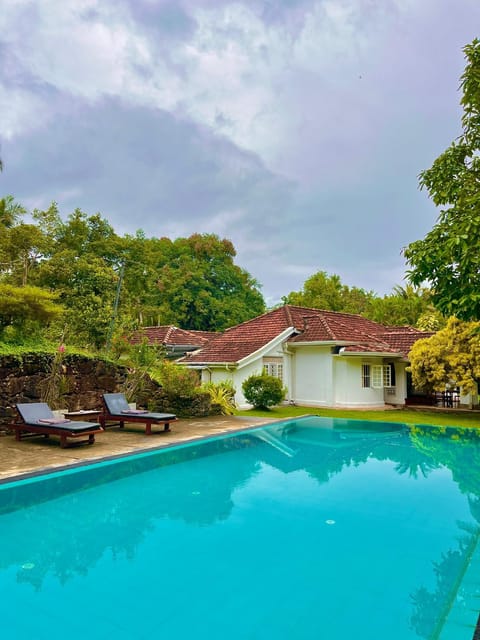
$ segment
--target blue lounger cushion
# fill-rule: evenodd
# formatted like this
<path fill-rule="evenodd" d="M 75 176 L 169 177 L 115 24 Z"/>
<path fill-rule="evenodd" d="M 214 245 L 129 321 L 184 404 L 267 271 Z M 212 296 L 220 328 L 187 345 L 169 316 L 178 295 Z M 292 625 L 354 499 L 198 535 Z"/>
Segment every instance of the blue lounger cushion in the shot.
<path fill-rule="evenodd" d="M 169 413 L 158 413 L 150 412 L 145 410 L 131 409 L 123 393 L 108 393 L 103 395 L 105 405 L 108 412 L 111 416 L 124 417 L 128 420 L 127 416 L 130 415 L 134 417 L 138 416 L 140 418 L 162 421 L 176 419 L 176 415 Z"/>
<path fill-rule="evenodd" d="M 19 414 L 26 425 L 47 427 L 72 432 L 90 431 L 100 426 L 99 424 L 85 421 L 73 421 L 66 419 L 56 418 L 47 403 L 20 403 L 16 405 Z"/>

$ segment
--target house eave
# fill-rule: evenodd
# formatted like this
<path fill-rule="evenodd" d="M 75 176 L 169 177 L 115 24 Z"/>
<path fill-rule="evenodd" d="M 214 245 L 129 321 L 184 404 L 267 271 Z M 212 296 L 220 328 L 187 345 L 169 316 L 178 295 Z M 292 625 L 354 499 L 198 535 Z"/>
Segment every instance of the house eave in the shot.
<path fill-rule="evenodd" d="M 250 362 L 255 360 L 262 356 L 262 354 L 274 347 L 275 345 L 280 344 L 287 342 L 287 338 L 296 333 L 298 334 L 298 330 L 293 327 L 288 327 L 274 338 L 255 351 L 251 353 L 237 361 L 238 368 L 248 365 Z"/>
<path fill-rule="evenodd" d="M 369 351 L 365 351 L 351 352 L 353 351 L 344 352 L 340 351 L 336 356 L 341 357 L 360 357 L 365 358 L 370 356 L 375 357 L 404 358 L 403 354 L 396 352 L 383 352 L 379 351 L 377 352 Z"/>
<path fill-rule="evenodd" d="M 353 343 L 350 341 L 346 341 L 332 340 L 324 341 L 318 340 L 316 341 L 303 341 L 287 342 L 289 347 L 294 348 L 298 346 L 325 346 L 329 347 L 334 346 L 348 346 Z"/>
<path fill-rule="evenodd" d="M 216 368 L 220 368 L 237 369 L 237 363 L 235 362 L 191 362 L 184 361 L 177 364 L 186 365 L 190 368 L 195 369 Z"/>

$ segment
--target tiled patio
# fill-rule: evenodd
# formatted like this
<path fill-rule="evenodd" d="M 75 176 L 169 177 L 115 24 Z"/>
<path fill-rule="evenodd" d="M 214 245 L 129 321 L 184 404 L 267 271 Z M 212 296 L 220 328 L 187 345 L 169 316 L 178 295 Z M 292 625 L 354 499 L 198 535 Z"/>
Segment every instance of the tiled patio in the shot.
<path fill-rule="evenodd" d="M 12 480 L 32 473 L 52 471 L 66 466 L 104 459 L 112 456 L 123 455 L 149 449 L 160 448 L 173 444 L 238 430 L 267 423 L 267 419 L 224 416 L 192 419 L 182 419 L 172 424 L 170 433 L 162 431 L 160 426 L 151 436 L 146 436 L 141 425 L 127 424 L 124 429 L 113 427 L 98 435 L 94 445 L 75 445 L 64 449 L 60 448 L 58 439 L 54 437 L 47 439 L 43 437 L 27 438 L 17 443 L 13 434 L 0 436 L 0 482 Z"/>

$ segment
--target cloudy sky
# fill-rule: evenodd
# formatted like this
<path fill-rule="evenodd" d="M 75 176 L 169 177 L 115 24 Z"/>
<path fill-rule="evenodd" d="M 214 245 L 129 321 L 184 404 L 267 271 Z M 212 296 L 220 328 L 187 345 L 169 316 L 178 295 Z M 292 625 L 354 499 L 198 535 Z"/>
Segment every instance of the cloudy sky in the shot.
<path fill-rule="evenodd" d="M 237 250 L 237 262 L 259 281 L 268 304 L 276 303 L 282 295 L 301 288 L 306 278 L 320 270 L 340 275 L 344 283 L 385 294 L 402 281 L 405 270 L 401 247 L 424 236 L 438 216 L 426 193 L 418 190 L 418 177 L 460 132 L 459 79 L 464 67 L 463 47 L 480 34 L 480 0 L 161 0 L 0 0 L 0 154 L 5 166 L 0 178 L 0 196 L 10 194 L 29 208 L 43 208 L 57 200 L 64 218 L 78 206 L 88 214 L 101 213 L 121 235 L 143 229 L 148 236 L 172 237 L 211 232 L 232 240 Z"/>

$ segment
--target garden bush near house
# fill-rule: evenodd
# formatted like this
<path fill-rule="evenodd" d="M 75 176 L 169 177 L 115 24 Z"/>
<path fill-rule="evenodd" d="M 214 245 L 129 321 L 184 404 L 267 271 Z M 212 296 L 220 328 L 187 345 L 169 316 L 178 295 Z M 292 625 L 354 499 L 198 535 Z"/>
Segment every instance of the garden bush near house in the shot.
<path fill-rule="evenodd" d="M 234 399 L 235 393 L 235 389 L 230 381 L 224 381 L 223 382 L 217 383 L 210 382 L 202 385 L 200 390 L 207 392 L 210 397 L 212 408 L 212 413 L 217 412 L 223 415 L 233 415 L 235 411 L 235 403 Z"/>
<path fill-rule="evenodd" d="M 176 364 L 168 360 L 163 360 L 155 369 L 153 373 L 156 380 L 158 380 L 167 394 L 183 397 L 193 397 L 199 391 L 200 385 L 198 372 Z"/>
<path fill-rule="evenodd" d="M 246 399 L 254 408 L 261 409 L 268 409 L 269 407 L 277 405 L 284 400 L 286 393 L 286 389 L 282 387 L 282 381 L 278 378 L 264 374 L 259 375 L 253 375 L 246 379 L 242 384 L 243 393 Z"/>
<path fill-rule="evenodd" d="M 138 402 L 138 396 L 151 387 L 151 380 L 159 382 L 155 374 L 157 370 L 158 363 L 164 356 L 164 349 L 160 347 L 149 345 L 147 340 L 144 340 L 138 344 L 130 345 L 128 349 L 124 349 L 117 359 L 123 360 L 128 368 L 127 376 L 124 384 L 122 390 L 124 392 L 128 402 Z"/>
<path fill-rule="evenodd" d="M 190 397 L 165 394 L 161 388 L 155 400 L 156 404 L 148 408 L 152 410 L 169 413 L 174 413 L 178 418 L 206 417 L 212 414 L 212 406 L 209 394 L 198 391 Z"/>

